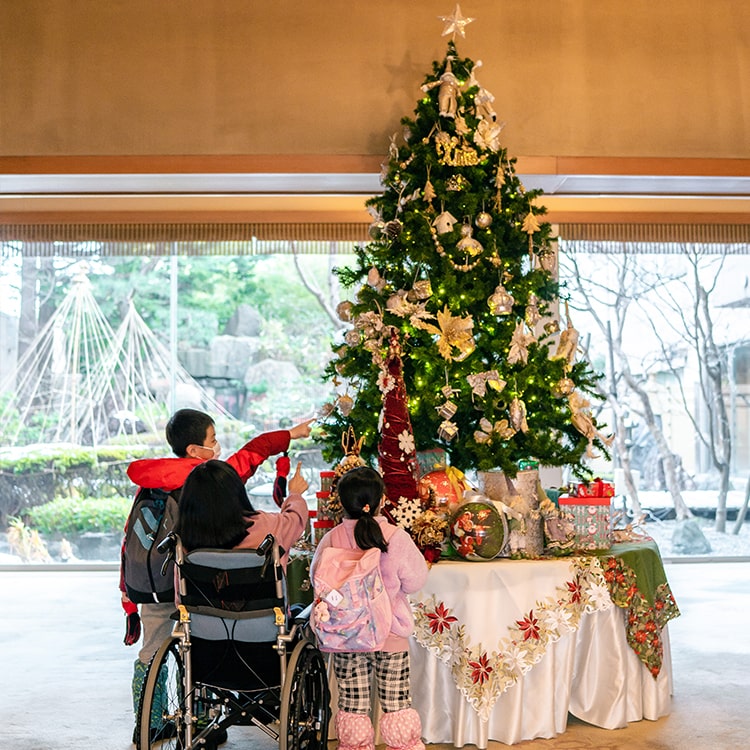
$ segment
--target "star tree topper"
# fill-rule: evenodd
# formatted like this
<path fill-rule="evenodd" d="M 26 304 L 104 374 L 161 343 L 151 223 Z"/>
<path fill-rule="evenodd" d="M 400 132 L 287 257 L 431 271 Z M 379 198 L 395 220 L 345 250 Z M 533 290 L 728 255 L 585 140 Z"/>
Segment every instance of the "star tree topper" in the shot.
<path fill-rule="evenodd" d="M 446 23 L 441 36 L 446 36 L 452 33 L 454 42 L 457 32 L 461 37 L 465 38 L 465 27 L 476 19 L 464 17 L 461 12 L 460 5 L 456 4 L 455 10 L 451 16 L 439 16 L 438 18 Z"/>

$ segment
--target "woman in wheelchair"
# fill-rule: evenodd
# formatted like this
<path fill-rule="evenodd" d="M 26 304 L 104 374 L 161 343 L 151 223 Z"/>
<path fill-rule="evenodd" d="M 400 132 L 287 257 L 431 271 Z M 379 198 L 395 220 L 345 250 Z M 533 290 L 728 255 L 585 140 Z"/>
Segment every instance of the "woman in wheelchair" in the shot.
<path fill-rule="evenodd" d="M 179 616 L 170 638 L 157 650 L 146 678 L 139 718 L 139 748 L 163 747 L 184 750 L 211 750 L 226 739 L 226 729 L 235 724 L 254 725 L 279 742 L 280 750 L 321 750 L 327 745 L 330 710 L 326 665 L 316 646 L 307 638 L 304 618 L 290 617 L 284 576 L 289 550 L 301 536 L 308 518 L 308 508 L 302 494 L 308 486 L 298 467 L 288 484 L 289 494 L 277 514 L 254 510 L 238 473 L 226 463 L 212 459 L 193 469 L 183 487 L 176 533 L 163 543 L 173 547 Z"/>
<path fill-rule="evenodd" d="M 288 484 L 289 493 L 278 512 L 271 513 L 255 510 L 250 501 L 244 484 L 235 470 L 224 461 L 210 460 L 195 467 L 188 476 L 180 498 L 180 510 L 175 532 L 180 538 L 184 549 L 189 550 L 208 547 L 225 549 L 240 548 L 256 548 L 270 533 L 284 552 L 280 561 L 285 570 L 288 557 L 288 551 L 300 538 L 308 521 L 308 507 L 302 495 L 308 488 L 308 484 L 300 472 L 300 463 Z"/>

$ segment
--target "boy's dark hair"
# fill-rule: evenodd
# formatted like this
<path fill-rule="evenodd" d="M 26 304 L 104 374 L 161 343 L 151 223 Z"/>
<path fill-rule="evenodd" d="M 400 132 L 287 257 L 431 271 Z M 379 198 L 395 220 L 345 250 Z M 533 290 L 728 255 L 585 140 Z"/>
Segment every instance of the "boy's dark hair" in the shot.
<path fill-rule="evenodd" d="M 365 550 L 372 548 L 377 548 L 384 552 L 388 551 L 388 544 L 384 538 L 379 524 L 374 517 L 378 510 L 386 489 L 384 482 L 380 474 L 370 467 L 357 467 L 344 473 L 337 482 L 336 491 L 340 501 L 348 517 L 358 520 L 354 528 L 354 539 L 360 549 Z"/>
<path fill-rule="evenodd" d="M 231 549 L 246 537 L 248 527 L 252 525 L 251 517 L 257 514 L 248 497 L 244 483 L 231 465 L 219 460 L 210 460 L 196 466 L 189 474 L 181 491 L 178 520 L 174 528 L 186 549 L 191 550 L 205 547 Z"/>
<path fill-rule="evenodd" d="M 186 408 L 176 411 L 170 418 L 166 426 L 166 439 L 175 454 L 179 457 L 185 457 L 188 445 L 203 445 L 209 427 L 214 425 L 214 419 L 202 411 Z"/>

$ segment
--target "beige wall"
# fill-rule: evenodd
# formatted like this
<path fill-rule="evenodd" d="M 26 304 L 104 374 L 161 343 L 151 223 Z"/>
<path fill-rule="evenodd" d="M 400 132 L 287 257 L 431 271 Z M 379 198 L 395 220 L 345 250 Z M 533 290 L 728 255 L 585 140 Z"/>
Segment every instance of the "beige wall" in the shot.
<path fill-rule="evenodd" d="M 0 0 L 0 156 L 101 155 L 229 155 L 233 154 L 382 155 L 402 116 L 412 113 L 425 75 L 446 50 L 439 16 L 452 13 L 453 0 L 11 0 Z M 478 77 L 495 96 L 499 118 L 506 121 L 505 142 L 512 154 L 585 157 L 748 158 L 750 117 L 750 1 L 736 0 L 464 0 L 462 11 L 478 20 L 468 26 L 466 39 L 457 39 L 459 54 L 485 62 Z"/>

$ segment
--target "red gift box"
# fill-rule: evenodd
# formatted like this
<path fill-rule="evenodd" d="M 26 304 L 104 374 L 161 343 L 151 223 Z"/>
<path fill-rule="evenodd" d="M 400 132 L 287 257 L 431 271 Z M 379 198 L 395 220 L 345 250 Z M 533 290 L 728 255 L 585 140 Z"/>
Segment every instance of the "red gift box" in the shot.
<path fill-rule="evenodd" d="M 594 497 L 605 498 L 614 496 L 614 485 L 606 482 L 599 478 L 596 478 L 588 483 L 580 483 L 577 487 L 577 497 Z"/>

